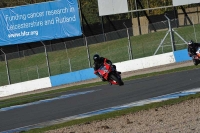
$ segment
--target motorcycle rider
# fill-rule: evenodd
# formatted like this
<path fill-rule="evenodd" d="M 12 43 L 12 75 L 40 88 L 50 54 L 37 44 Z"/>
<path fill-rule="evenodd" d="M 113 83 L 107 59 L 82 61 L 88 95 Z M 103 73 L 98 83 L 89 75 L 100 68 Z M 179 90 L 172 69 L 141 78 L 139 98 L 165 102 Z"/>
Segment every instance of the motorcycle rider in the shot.
<path fill-rule="evenodd" d="M 106 60 L 106 62 L 111 65 L 112 65 L 116 72 L 117 72 L 116 68 L 116 66 L 112 64 L 112 63 L 109 59 L 102 57 L 99 56 L 99 54 L 95 54 L 93 57 L 94 62 L 93 66 L 94 70 L 94 74 L 95 74 L 99 77 L 100 77 L 102 81 L 106 81 L 107 80 L 103 78 L 97 71 L 104 63 L 105 58 Z M 117 73 L 121 74 L 121 72 L 119 72 Z"/>
<path fill-rule="evenodd" d="M 194 58 L 195 54 L 196 56 L 196 52 L 198 49 L 199 46 L 200 48 L 200 43 L 195 43 L 191 40 L 189 41 L 188 42 L 188 48 L 187 46 L 188 54 L 189 56 Z"/>

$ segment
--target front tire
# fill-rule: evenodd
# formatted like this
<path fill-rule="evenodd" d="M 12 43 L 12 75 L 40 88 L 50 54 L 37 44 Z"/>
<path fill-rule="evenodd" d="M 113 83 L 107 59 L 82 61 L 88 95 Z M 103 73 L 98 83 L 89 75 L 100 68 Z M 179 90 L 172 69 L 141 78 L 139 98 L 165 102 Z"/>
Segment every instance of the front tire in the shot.
<path fill-rule="evenodd" d="M 123 81 L 121 79 L 117 78 L 117 76 L 113 74 L 110 75 L 110 79 L 111 79 L 117 82 L 119 86 L 120 86 L 124 85 Z"/>

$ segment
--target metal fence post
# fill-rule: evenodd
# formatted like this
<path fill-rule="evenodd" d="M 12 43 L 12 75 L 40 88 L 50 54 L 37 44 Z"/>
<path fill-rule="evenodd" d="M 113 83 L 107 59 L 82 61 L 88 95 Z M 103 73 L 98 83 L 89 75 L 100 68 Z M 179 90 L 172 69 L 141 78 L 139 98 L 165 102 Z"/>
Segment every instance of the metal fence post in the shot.
<path fill-rule="evenodd" d="M 196 32 L 194 24 L 193 18 L 192 16 L 193 27 L 195 39 L 196 43 L 197 41 L 197 39 Z"/>
<path fill-rule="evenodd" d="M 51 76 L 50 69 L 48 56 L 46 48 L 46 46 L 41 40 L 42 45 L 43 44 L 45 51 L 46 60 L 47 64 L 48 72 L 49 78 Z"/>
<path fill-rule="evenodd" d="M 0 49 L 4 55 L 5 57 L 6 69 L 7 71 L 8 83 L 11 84 L 10 77 L 9 69 L 8 64 L 7 58 L 5 52 L 1 49 Z"/>
<path fill-rule="evenodd" d="M 104 29 L 104 25 L 103 16 L 101 16 L 101 23 L 102 29 L 103 35 L 102 33 L 103 37 L 104 43 L 106 41 Z"/>
<path fill-rule="evenodd" d="M 130 37 L 127 26 L 125 25 L 125 21 L 123 24 L 125 27 L 127 31 L 128 40 L 128 44 L 129 54 L 129 59 L 132 60 L 133 58 L 132 49 L 131 44 Z"/>
<path fill-rule="evenodd" d="M 72 72 L 72 70 L 70 58 L 68 58 L 68 62 L 70 67 L 70 72 Z"/>
<path fill-rule="evenodd" d="M 90 54 L 88 45 L 86 36 L 83 34 L 84 38 L 87 51 L 87 55 L 89 64 L 89 67 L 91 67 Z"/>
<path fill-rule="evenodd" d="M 66 42 L 64 42 L 67 55 L 69 67 L 70 69 L 70 73 L 72 71 L 71 68 L 70 58 L 69 58 L 68 54 L 68 50 L 66 44 L 67 46 Z"/>
<path fill-rule="evenodd" d="M 36 69 L 38 77 L 39 80 L 40 75 L 39 74 L 39 70 L 38 65 L 36 65 Z"/>
<path fill-rule="evenodd" d="M 166 14 L 164 16 L 166 17 L 168 21 L 169 29 L 170 36 L 172 48 L 173 51 L 176 51 L 176 48 L 174 42 L 174 37 L 171 26 L 171 22 L 169 18 L 168 18 Z"/>

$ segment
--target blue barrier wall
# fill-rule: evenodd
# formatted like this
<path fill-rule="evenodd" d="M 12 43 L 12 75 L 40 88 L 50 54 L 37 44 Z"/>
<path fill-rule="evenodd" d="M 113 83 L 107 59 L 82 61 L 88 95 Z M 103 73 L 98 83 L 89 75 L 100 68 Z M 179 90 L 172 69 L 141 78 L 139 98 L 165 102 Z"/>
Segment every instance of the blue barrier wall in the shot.
<path fill-rule="evenodd" d="M 66 84 L 72 83 L 80 81 L 89 80 L 87 79 L 97 78 L 97 77 L 94 73 L 94 72 L 93 68 L 88 68 L 90 69 L 86 69 L 78 71 L 68 73 L 64 74 L 63 74 L 52 76 L 50 78 L 52 86 L 52 87 L 61 85 Z"/>
<path fill-rule="evenodd" d="M 63 74 L 52 76 L 51 75 L 50 80 L 49 82 L 49 77 L 46 77 L 47 82 L 48 86 L 48 87 L 52 87 L 62 85 L 76 82 L 98 78 L 94 73 L 94 72 L 93 68 L 90 68 L 86 69 L 73 72 Z M 172 60 L 167 62 L 167 64 L 171 63 L 177 62 L 183 62 L 192 59 L 188 55 L 187 49 L 182 49 L 184 50 L 179 50 L 172 53 L 173 52 L 171 52 L 165 56 L 164 57 L 165 61 L 167 59 Z M 16 90 L 13 94 L 13 87 L 10 87 L 13 85 L 7 85 L 5 86 L 0 87 L 2 94 L 6 93 L 7 94 L 6 96 L 19 93 L 21 91 L 21 87 L 18 87 L 16 84 L 14 88 L 18 88 L 17 91 Z M 137 62 L 132 61 L 118 62 L 120 63 L 114 65 L 117 65 L 117 68 L 123 67 L 121 68 L 127 70 L 124 66 L 125 66 L 129 63 L 134 64 L 131 66 L 127 66 L 130 67 L 134 67 L 134 69 L 132 70 L 143 69 L 138 67 L 132 66 L 135 65 L 137 65 L 142 67 L 142 65 L 140 65 L 144 59 L 139 60 L 141 60 L 137 63 L 138 60 L 135 61 Z M 31 90 L 30 89 L 32 84 L 28 85 L 26 83 L 26 87 L 31 86 L 30 88 L 23 92 L 33 91 Z M 158 58 L 153 58 L 152 63 L 154 60 Z M 37 88 L 37 89 L 41 89 L 44 87 L 39 87 L 41 88 Z M 42 80 L 41 83 L 44 83 Z M 126 72 L 128 71 L 124 71 L 122 72 Z M 172 55 L 173 57 L 171 57 Z M 173 60 L 171 59 L 173 58 Z M 160 65 L 159 63 L 158 65 Z M 32 82 L 31 80 L 30 82 Z M 17 84 L 19 84 L 18 82 Z M 46 85 L 46 83 L 44 84 Z M 5 89 L 6 88 L 8 89 Z M 9 89 L 10 88 L 12 89 Z"/>
<path fill-rule="evenodd" d="M 94 74 L 94 72 L 93 68 L 88 68 L 90 69 L 86 69 L 73 72 L 63 74 L 52 76 L 50 78 L 52 86 L 52 87 L 54 86 L 58 86 L 60 85 L 72 83 L 86 80 L 96 78 L 98 77 Z M 189 60 L 191 60 L 191 56 L 190 58 L 188 55 L 187 49 L 182 49 L 184 50 L 179 50 L 174 52 L 175 61 L 177 62 L 181 62 Z"/>
<path fill-rule="evenodd" d="M 175 61 L 177 62 L 181 62 L 189 60 L 191 60 L 191 56 L 190 58 L 188 55 L 187 49 L 182 49 L 184 50 L 179 50 L 174 52 Z"/>

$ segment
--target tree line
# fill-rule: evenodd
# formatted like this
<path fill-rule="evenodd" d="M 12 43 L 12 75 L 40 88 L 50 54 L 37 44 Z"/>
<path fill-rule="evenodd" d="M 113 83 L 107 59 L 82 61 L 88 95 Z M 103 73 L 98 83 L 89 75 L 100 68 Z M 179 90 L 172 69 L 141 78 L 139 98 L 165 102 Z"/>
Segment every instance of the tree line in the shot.
<path fill-rule="evenodd" d="M 84 17 L 87 22 L 88 24 L 92 24 L 101 22 L 102 20 L 103 19 L 99 16 L 98 9 L 98 1 L 96 0 L 78 0 L 81 11 L 80 9 L 81 14 L 82 12 L 82 17 Z M 141 2 L 143 8 L 152 8 L 156 7 L 167 6 L 172 5 L 172 0 L 132 0 L 128 0 L 128 3 L 129 11 L 134 10 L 136 9 L 136 2 L 137 1 Z M 11 7 L 37 3 L 43 2 L 54 1 L 52 0 L 1 0 L 0 3 L 0 8 Z M 133 13 L 128 13 L 112 15 L 109 15 L 110 20 L 120 20 L 129 19 L 132 17 L 136 17 L 137 15 L 135 12 Z M 145 12 L 149 15 L 158 15 L 164 13 L 165 11 L 174 10 L 174 8 L 172 7 L 170 8 L 166 8 L 151 10 Z M 143 12 L 139 12 L 139 15 L 142 16 L 145 14 Z M 137 4 L 137 9 L 140 9 L 142 8 L 138 5 Z M 196 5 L 188 5 L 185 7 L 192 6 L 198 6 Z M 83 21 L 84 25 L 86 22 L 86 21 Z M 106 19 L 105 21 L 107 21 Z"/>

